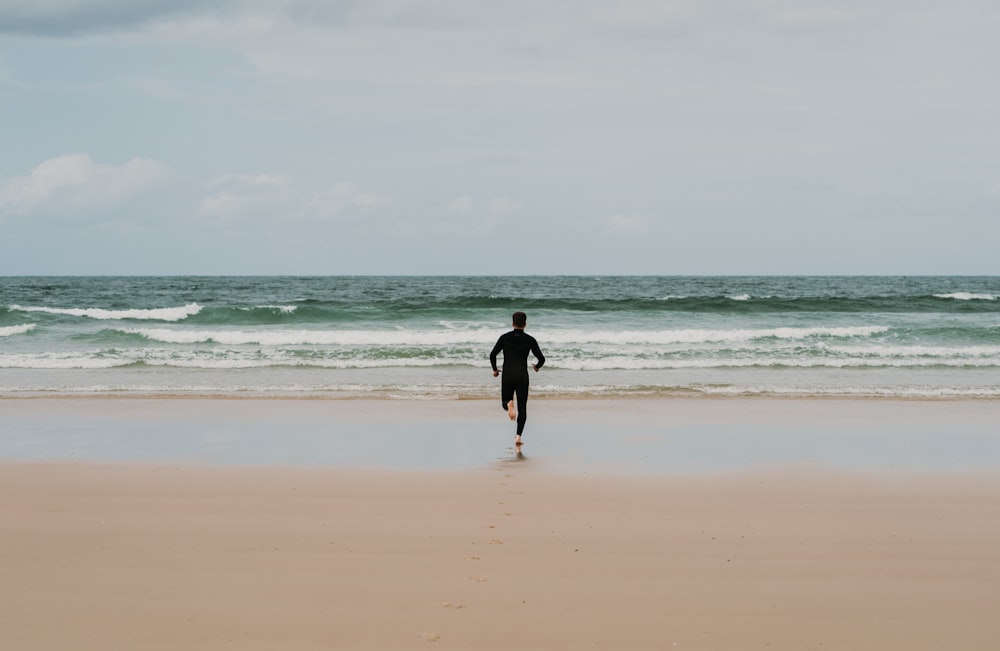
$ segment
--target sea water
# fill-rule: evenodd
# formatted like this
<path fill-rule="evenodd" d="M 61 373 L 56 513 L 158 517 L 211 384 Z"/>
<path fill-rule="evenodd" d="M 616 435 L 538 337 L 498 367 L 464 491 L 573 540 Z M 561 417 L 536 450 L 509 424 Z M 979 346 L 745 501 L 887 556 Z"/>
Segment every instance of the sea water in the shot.
<path fill-rule="evenodd" d="M 494 397 L 499 385 L 490 372 L 488 353 L 516 310 L 528 313 L 528 332 L 537 338 L 546 357 L 544 370 L 531 376 L 533 396 L 725 396 L 1000 397 L 1000 277 L 590 277 L 586 276 L 440 277 L 0 277 L 0 390 L 2 394 L 252 395 L 442 399 Z"/>

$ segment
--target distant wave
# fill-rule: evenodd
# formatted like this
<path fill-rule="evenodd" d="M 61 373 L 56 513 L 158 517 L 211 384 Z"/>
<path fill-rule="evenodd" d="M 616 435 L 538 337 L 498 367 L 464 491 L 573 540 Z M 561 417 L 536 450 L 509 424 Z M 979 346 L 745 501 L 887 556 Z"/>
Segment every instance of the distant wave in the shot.
<path fill-rule="evenodd" d="M 256 305 L 252 307 L 237 308 L 238 310 L 243 311 L 261 310 L 274 311 L 284 314 L 292 314 L 298 309 L 298 305 Z"/>
<path fill-rule="evenodd" d="M 1 387 L 2 392 L 11 394 L 90 395 L 108 394 L 174 396 L 226 395 L 249 396 L 283 396 L 378 397 L 384 399 L 427 400 L 453 400 L 460 397 L 493 397 L 493 386 L 478 384 L 376 384 L 343 382 L 331 383 L 268 383 L 264 384 L 218 385 L 190 383 L 156 385 L 135 383 L 126 385 L 110 384 Z M 717 385 L 685 383 L 683 384 L 624 385 L 607 384 L 581 385 L 539 384 L 533 389 L 551 398 L 588 396 L 601 397 L 686 397 L 699 396 L 893 398 L 943 399 L 995 399 L 1000 397 L 1000 386 L 957 387 L 936 385 L 838 386 L 790 385 L 745 383 Z"/>
<path fill-rule="evenodd" d="M 783 396 L 806 397 L 814 396 L 845 397 L 916 398 L 995 398 L 1000 396 L 1000 387 L 974 387 L 916 386 L 854 387 L 841 386 L 830 387 L 761 385 L 755 386 L 729 385 L 731 386 L 705 386 L 685 388 L 686 392 L 708 395 L 731 396 Z"/>
<path fill-rule="evenodd" d="M 482 357 L 443 352 L 434 357 L 412 357 L 388 354 L 373 356 L 317 356 L 304 358 L 281 351 L 247 352 L 229 351 L 219 354 L 200 354 L 196 351 L 175 352 L 171 350 L 120 349 L 89 352 L 27 354 L 0 354 L 0 369 L 104 369 L 137 366 L 203 369 L 302 368 L 329 369 L 371 369 L 457 367 L 485 367 Z M 559 358 L 545 365 L 555 370 L 582 372 L 605 371 L 647 371 L 713 369 L 884 369 L 957 368 L 982 369 L 1000 368 L 1000 356 L 936 358 L 932 357 L 891 357 L 761 356 L 746 358 L 712 356 L 695 359 L 633 357 L 621 355 L 598 358 Z"/>
<path fill-rule="evenodd" d="M 782 369 L 824 369 L 941 368 L 1000 368 L 1000 358 L 943 359 L 939 358 L 890 358 L 760 357 L 743 359 L 729 358 L 707 358 L 686 360 L 670 359 L 651 359 L 622 357 L 585 360 L 573 360 L 561 359 L 545 366 L 574 371 L 614 371 L 679 370 L 708 369 Z"/>
<path fill-rule="evenodd" d="M 495 332 L 478 329 L 434 331 L 396 329 L 390 330 L 188 330 L 162 328 L 133 328 L 118 330 L 124 334 L 138 335 L 154 341 L 175 344 L 213 343 L 227 345 L 291 346 L 298 345 L 391 346 L 426 346 L 467 345 L 489 347 L 495 339 Z M 729 342 L 740 342 L 758 339 L 787 339 L 794 340 L 819 337 L 849 338 L 870 336 L 888 331 L 887 326 L 858 326 L 854 327 L 784 327 L 764 329 L 742 329 L 726 330 L 692 329 L 646 331 L 642 330 L 618 331 L 560 330 L 537 335 L 548 345 L 566 345 L 589 344 L 616 345 L 642 344 L 651 345 Z"/>
<path fill-rule="evenodd" d="M 950 299 L 966 301 L 971 300 L 986 300 L 988 301 L 997 300 L 1000 295 L 980 293 L 960 292 L 954 292 L 956 293 L 940 294 L 934 294 L 934 298 L 945 299 Z"/>
<path fill-rule="evenodd" d="M 859 346 L 836 345 L 825 348 L 833 354 L 861 357 L 895 358 L 900 357 L 923 358 L 936 358 L 960 361 L 964 359 L 979 357 L 992 357 L 996 361 L 1000 362 L 1000 346 L 993 345 L 967 346 L 960 347 L 950 346 L 905 345 L 887 346 L 867 345 Z"/>
<path fill-rule="evenodd" d="M 21 325 L 4 327 L 0 327 L 0 337 L 7 337 L 26 333 L 34 329 L 37 325 L 33 324 L 25 324 Z"/>
<path fill-rule="evenodd" d="M 326 331 L 310 330 L 185 330 L 161 328 L 120 329 L 122 333 L 139 335 L 148 339 L 165 343 L 180 344 L 213 343 L 227 345 L 293 346 L 300 345 L 390 346 L 419 345 L 438 346 L 471 341 L 468 334 L 457 334 L 451 331 L 368 330 L 330 330 Z M 475 342 L 481 345 L 487 345 L 481 339 Z"/>
<path fill-rule="evenodd" d="M 0 369 L 45 369 L 58 370 L 81 369 L 104 369 L 131 365 L 136 363 L 136 359 L 125 359 L 121 357 L 109 357 L 86 353 L 41 353 L 37 354 L 14 354 L 0 355 Z"/>
<path fill-rule="evenodd" d="M 103 320 L 124 320 L 128 319 L 137 320 L 179 321 L 197 314 L 202 310 L 202 306 L 196 303 L 191 303 L 180 307 L 143 309 L 111 310 L 96 308 L 57 308 L 30 306 L 12 305 L 8 308 L 12 311 L 29 312 L 81 317 Z"/>
<path fill-rule="evenodd" d="M 552 344 L 650 344 L 654 345 L 734 342 L 743 342 L 761 339 L 784 339 L 795 340 L 819 337 L 867 337 L 889 331 L 888 326 L 850 326 L 846 327 L 787 327 L 752 329 L 686 329 L 647 331 L 642 330 L 604 331 L 571 330 L 547 332 L 539 337 Z"/>

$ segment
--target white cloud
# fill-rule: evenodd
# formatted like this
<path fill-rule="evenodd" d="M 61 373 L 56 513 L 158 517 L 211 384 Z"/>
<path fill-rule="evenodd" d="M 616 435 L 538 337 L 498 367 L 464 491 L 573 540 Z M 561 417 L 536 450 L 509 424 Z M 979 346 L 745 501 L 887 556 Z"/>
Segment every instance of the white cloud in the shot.
<path fill-rule="evenodd" d="M 387 202 L 387 198 L 379 195 L 359 191 L 350 182 L 341 182 L 336 184 L 331 191 L 318 194 L 299 211 L 298 216 L 302 218 L 335 219 L 358 215 Z"/>
<path fill-rule="evenodd" d="M 359 215 L 387 202 L 386 198 L 376 194 L 360 191 L 348 182 L 337 182 L 331 190 L 318 192 L 302 186 L 286 175 L 262 174 L 226 174 L 209 182 L 210 193 L 201 201 L 199 212 L 201 216 L 225 220 L 270 219 L 286 220 L 291 219 L 338 219 Z"/>
<path fill-rule="evenodd" d="M 21 215 L 36 213 L 70 214 L 82 216 L 95 210 L 112 207 L 144 194 L 163 182 L 167 175 L 165 166 L 154 160 L 134 158 L 119 166 L 96 163 L 86 154 L 65 154 L 41 163 L 26 175 L 16 176 L 0 182 L 0 214 Z"/>
<path fill-rule="evenodd" d="M 199 214 L 205 217 L 226 219 L 235 218 L 243 218 L 287 212 L 288 197 L 285 190 L 289 184 L 289 178 L 283 175 L 263 174 L 237 174 L 233 173 L 221 176 L 209 181 L 210 194 L 203 199 L 200 205 Z"/>

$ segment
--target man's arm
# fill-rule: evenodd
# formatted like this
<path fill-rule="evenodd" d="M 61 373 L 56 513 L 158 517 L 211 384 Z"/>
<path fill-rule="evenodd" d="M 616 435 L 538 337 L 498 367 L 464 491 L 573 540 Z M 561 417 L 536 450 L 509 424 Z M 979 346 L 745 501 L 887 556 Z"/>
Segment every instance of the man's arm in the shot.
<path fill-rule="evenodd" d="M 531 351 L 536 358 L 538 362 L 533 366 L 536 371 L 540 369 L 544 364 L 545 358 L 541 351 L 537 342 L 534 338 L 532 338 Z"/>
<path fill-rule="evenodd" d="M 491 364 L 492 369 L 495 375 L 499 372 L 497 366 L 497 354 L 502 350 L 503 346 L 503 336 L 501 336 L 492 350 L 489 356 Z"/>

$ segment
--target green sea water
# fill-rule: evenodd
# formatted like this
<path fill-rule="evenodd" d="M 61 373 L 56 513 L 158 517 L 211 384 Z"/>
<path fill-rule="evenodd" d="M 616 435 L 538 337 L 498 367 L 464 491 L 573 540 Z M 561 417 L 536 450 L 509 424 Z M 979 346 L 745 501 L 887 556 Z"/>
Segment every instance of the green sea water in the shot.
<path fill-rule="evenodd" d="M 292 396 L 429 398 L 493 397 L 497 389 L 486 355 L 517 309 L 528 313 L 528 331 L 538 339 L 547 358 L 544 371 L 533 378 L 533 396 L 783 395 L 1000 398 L 1000 277 L 476 277 L 0 277 L 0 392 L 7 395 L 70 394 L 288 395 Z"/>

